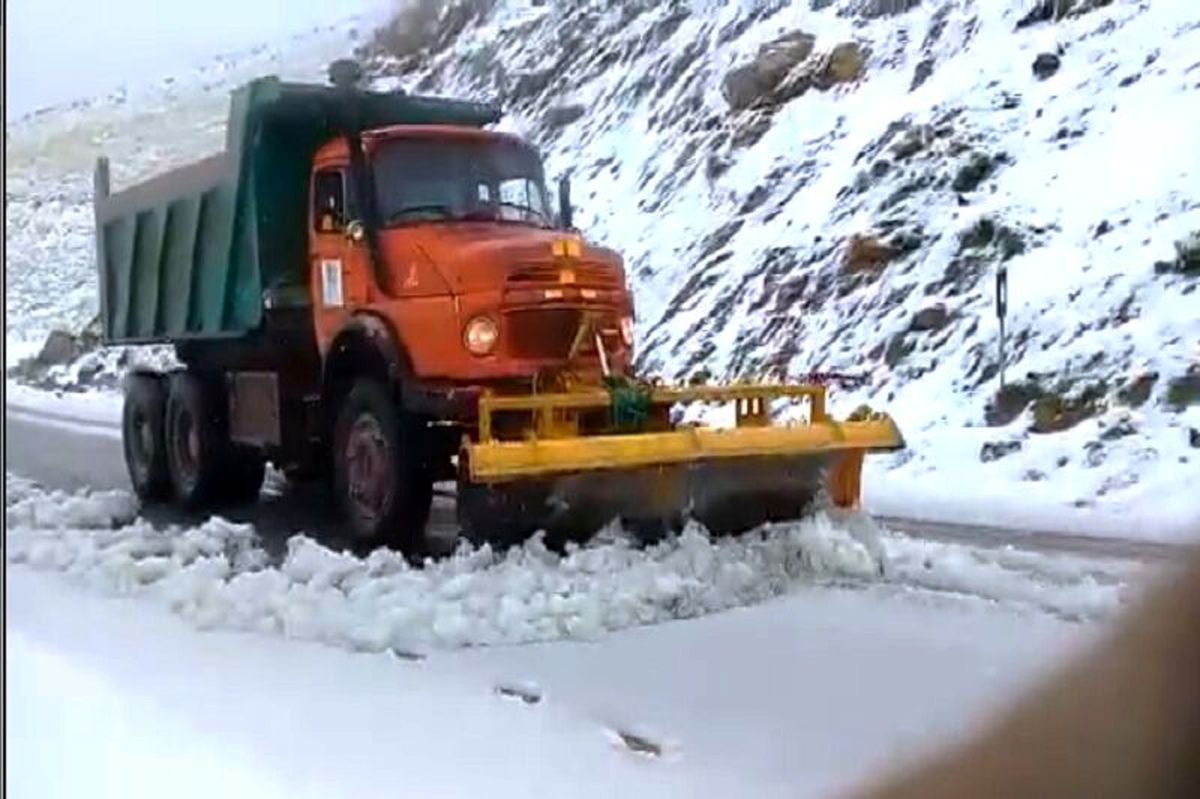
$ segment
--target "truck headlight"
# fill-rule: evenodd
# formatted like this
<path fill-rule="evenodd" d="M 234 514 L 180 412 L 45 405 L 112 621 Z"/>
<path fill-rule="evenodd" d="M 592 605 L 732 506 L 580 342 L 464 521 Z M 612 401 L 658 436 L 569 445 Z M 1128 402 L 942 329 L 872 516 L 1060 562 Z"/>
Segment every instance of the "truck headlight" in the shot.
<path fill-rule="evenodd" d="M 494 350 L 498 337 L 498 328 L 494 320 L 486 316 L 480 316 L 472 319 L 464 329 L 464 343 L 469 352 L 477 356 L 484 356 L 489 354 Z"/>
<path fill-rule="evenodd" d="M 631 317 L 625 317 L 621 319 L 620 327 L 622 339 L 626 347 L 632 347 L 634 342 L 634 319 Z"/>

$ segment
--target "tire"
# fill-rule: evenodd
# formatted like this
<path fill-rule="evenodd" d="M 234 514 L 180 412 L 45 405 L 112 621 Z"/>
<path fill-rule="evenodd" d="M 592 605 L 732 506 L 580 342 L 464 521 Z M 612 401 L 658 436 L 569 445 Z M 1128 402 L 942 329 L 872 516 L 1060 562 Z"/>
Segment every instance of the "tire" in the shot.
<path fill-rule="evenodd" d="M 166 405 L 165 439 L 168 468 L 173 497 L 180 506 L 190 510 L 200 510 L 219 500 L 226 481 L 224 471 L 227 467 L 228 439 L 220 391 L 191 372 L 181 372 L 172 377 Z"/>
<path fill-rule="evenodd" d="M 394 548 L 411 557 L 423 557 L 429 553 L 425 532 L 432 502 L 432 480 L 420 448 L 419 426 L 404 413 L 384 386 L 377 381 L 365 379 L 355 383 L 339 408 L 334 434 L 334 492 L 355 543 L 364 550 L 384 546 Z"/>
<path fill-rule="evenodd" d="M 167 393 L 164 378 L 158 375 L 136 374 L 127 378 L 122 415 L 122 442 L 127 471 L 136 496 L 144 503 L 155 503 L 168 500 L 172 493 L 167 461 L 165 434 L 165 412 Z"/>

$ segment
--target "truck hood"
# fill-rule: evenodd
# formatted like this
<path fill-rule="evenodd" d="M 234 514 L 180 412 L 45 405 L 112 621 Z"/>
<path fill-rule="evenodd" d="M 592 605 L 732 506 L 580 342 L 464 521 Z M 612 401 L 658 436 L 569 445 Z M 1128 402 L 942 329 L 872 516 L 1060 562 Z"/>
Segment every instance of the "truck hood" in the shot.
<path fill-rule="evenodd" d="M 514 271 L 536 265 L 551 265 L 555 263 L 554 246 L 556 242 L 580 237 L 560 230 L 546 230 L 519 224 L 484 222 L 461 222 L 449 224 L 435 224 L 384 232 L 384 237 L 398 235 L 412 236 L 411 240 L 436 267 L 455 294 L 501 288 Z M 623 264 L 619 255 L 612 250 L 583 243 L 578 261 L 607 268 L 613 280 L 624 284 Z"/>

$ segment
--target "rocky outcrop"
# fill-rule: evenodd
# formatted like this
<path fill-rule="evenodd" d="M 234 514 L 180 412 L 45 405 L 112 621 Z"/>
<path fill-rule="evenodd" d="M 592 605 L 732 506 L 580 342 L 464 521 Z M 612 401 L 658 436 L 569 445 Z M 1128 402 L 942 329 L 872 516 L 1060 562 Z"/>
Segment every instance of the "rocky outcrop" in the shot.
<path fill-rule="evenodd" d="M 1160 274 L 1177 274 L 1191 276 L 1200 276 L 1200 230 L 1175 244 L 1176 258 L 1170 261 L 1161 261 L 1155 264 L 1155 273 Z"/>
<path fill-rule="evenodd" d="M 1053 22 L 1068 18 L 1075 18 L 1112 4 L 1113 0 L 1036 0 L 1027 14 L 1018 21 L 1016 25 L 1017 30 L 1044 22 Z"/>
<path fill-rule="evenodd" d="M 851 237 L 847 243 L 843 257 L 842 268 L 845 273 L 855 274 L 864 273 L 879 274 L 895 256 L 895 252 L 891 246 L 883 241 L 878 236 L 867 234 L 856 234 Z"/>
<path fill-rule="evenodd" d="M 852 7 L 854 15 L 866 19 L 875 19 L 903 14 L 915 8 L 921 4 L 921 0 L 861 0 Z"/>

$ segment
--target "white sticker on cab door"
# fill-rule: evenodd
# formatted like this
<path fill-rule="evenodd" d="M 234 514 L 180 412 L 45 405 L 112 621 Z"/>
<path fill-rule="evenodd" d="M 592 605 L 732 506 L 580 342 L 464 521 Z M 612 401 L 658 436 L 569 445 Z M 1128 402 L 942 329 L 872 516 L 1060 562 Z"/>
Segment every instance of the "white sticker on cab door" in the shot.
<path fill-rule="evenodd" d="M 322 300 L 324 305 L 330 307 L 339 307 L 344 306 L 342 274 L 342 263 L 340 259 L 321 260 Z"/>

